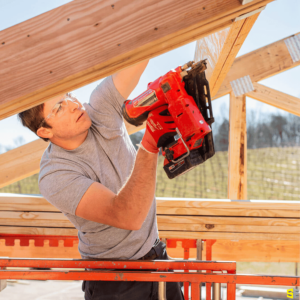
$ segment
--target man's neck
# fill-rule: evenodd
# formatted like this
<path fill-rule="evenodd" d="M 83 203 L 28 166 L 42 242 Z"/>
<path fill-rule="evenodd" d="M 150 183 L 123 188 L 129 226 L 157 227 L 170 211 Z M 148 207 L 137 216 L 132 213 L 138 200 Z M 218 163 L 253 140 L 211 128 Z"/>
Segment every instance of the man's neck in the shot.
<path fill-rule="evenodd" d="M 77 148 L 84 142 L 87 137 L 88 133 L 88 129 L 87 131 L 75 137 L 68 139 L 63 139 L 55 137 L 55 138 L 50 139 L 51 142 L 56 145 L 66 150 L 73 150 Z"/>

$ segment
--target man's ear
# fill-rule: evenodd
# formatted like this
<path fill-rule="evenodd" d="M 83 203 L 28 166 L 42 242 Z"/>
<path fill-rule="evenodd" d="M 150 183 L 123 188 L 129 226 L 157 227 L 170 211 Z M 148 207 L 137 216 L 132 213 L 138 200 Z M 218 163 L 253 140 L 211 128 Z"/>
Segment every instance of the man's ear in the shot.
<path fill-rule="evenodd" d="M 53 134 L 50 128 L 40 127 L 37 131 L 37 135 L 42 138 L 44 138 L 51 139 L 53 136 Z"/>

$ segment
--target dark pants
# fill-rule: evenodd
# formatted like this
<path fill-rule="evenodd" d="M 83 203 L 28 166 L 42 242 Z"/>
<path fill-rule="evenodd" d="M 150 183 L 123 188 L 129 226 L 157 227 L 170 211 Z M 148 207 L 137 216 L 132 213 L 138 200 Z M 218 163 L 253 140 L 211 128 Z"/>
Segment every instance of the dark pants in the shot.
<path fill-rule="evenodd" d="M 83 281 L 82 289 L 85 293 L 85 300 L 144 300 L 158 300 L 158 282 L 151 282 L 107 281 Z M 166 292 L 168 300 L 184 300 L 179 283 L 173 282 L 166 282 Z M 154 248 L 157 255 L 156 259 L 164 260 L 162 259 L 168 259 L 166 250 L 166 246 L 164 243 L 160 242 L 158 246 Z"/>

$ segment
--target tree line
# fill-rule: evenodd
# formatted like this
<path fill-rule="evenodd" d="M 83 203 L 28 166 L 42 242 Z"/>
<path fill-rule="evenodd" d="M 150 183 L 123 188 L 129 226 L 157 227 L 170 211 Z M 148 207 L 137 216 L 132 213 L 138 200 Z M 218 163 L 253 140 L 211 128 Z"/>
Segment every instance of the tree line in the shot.
<path fill-rule="evenodd" d="M 293 147 L 300 146 L 300 118 L 294 115 L 288 114 L 284 115 L 278 114 L 262 114 L 256 115 L 254 111 L 251 111 L 247 116 L 247 148 L 250 149 L 274 147 Z M 224 118 L 221 122 L 213 124 L 212 128 L 213 132 L 215 148 L 216 151 L 228 151 L 229 122 L 228 118 Z"/>

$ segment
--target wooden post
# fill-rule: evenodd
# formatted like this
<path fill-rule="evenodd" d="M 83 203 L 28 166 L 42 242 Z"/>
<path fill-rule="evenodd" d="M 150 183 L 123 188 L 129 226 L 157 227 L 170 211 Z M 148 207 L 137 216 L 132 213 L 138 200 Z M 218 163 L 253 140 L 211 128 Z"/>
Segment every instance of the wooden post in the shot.
<path fill-rule="evenodd" d="M 229 127 L 229 140 L 228 163 L 229 172 L 228 173 L 228 198 L 232 200 L 247 200 L 247 144 L 246 121 L 246 96 L 244 95 L 237 97 L 231 91 L 230 98 Z"/>

